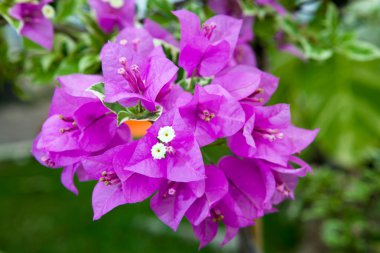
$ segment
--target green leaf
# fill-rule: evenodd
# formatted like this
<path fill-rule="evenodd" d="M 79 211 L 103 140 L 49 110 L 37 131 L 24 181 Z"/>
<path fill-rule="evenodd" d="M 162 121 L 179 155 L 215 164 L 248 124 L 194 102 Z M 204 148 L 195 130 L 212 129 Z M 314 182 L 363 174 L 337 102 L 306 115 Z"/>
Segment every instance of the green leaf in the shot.
<path fill-rule="evenodd" d="M 254 1 L 246 0 L 242 0 L 240 1 L 244 15 L 245 16 L 255 16 L 257 15 L 259 11 L 255 4 L 254 5 Z"/>
<path fill-rule="evenodd" d="M 227 144 L 225 139 L 220 139 L 206 146 L 201 148 L 202 155 L 204 160 L 205 164 L 217 164 L 220 159 L 224 156 L 229 155 L 231 155 L 231 152 Z"/>
<path fill-rule="evenodd" d="M 84 4 L 82 0 L 65 0 L 63 1 L 57 1 L 56 8 L 56 16 L 55 18 L 57 22 L 61 22 L 73 15 L 78 11 L 79 11 L 82 9 L 80 5 Z"/>
<path fill-rule="evenodd" d="M 48 71 L 56 59 L 57 56 L 53 54 L 48 54 L 42 57 L 41 58 L 41 64 L 43 71 Z"/>
<path fill-rule="evenodd" d="M 330 219 L 326 221 L 325 221 L 322 228 L 322 238 L 325 243 L 330 246 L 337 247 L 343 246 L 348 244 L 350 239 L 347 235 L 349 230 L 349 226 L 344 221 L 336 219 Z"/>
<path fill-rule="evenodd" d="M 196 83 L 202 86 L 205 86 L 211 83 L 213 79 L 211 78 L 197 78 L 196 81 Z"/>
<path fill-rule="evenodd" d="M 104 99 L 104 83 L 102 82 L 97 84 L 96 84 L 88 88 L 87 90 L 91 92 L 101 100 L 103 101 Z M 107 104 L 106 106 L 108 107 Z"/>
<path fill-rule="evenodd" d="M 178 84 L 181 80 L 185 79 L 186 76 L 184 75 L 186 74 L 184 69 L 180 67 L 177 73 L 177 78 L 175 82 L 176 83 Z"/>
<path fill-rule="evenodd" d="M 325 23 L 327 30 L 334 36 L 338 27 L 339 21 L 339 14 L 335 4 L 331 3 L 329 3 L 327 7 L 327 9 Z"/>
<path fill-rule="evenodd" d="M 332 57 L 333 53 L 333 51 L 332 49 L 322 48 L 317 47 L 312 45 L 308 42 L 305 40 L 301 40 L 301 44 L 303 48 L 304 54 L 305 54 L 307 58 L 319 61 L 324 61 Z"/>
<path fill-rule="evenodd" d="M 161 46 L 165 54 L 168 59 L 175 63 L 178 61 L 179 50 L 180 49 L 162 40 L 158 39 L 154 39 L 153 41 L 155 46 Z"/>
<path fill-rule="evenodd" d="M 123 112 L 123 110 L 118 112 L 117 115 L 118 125 L 120 125 L 129 120 L 142 121 L 155 121 L 161 116 L 162 112 L 162 107 L 157 107 L 157 109 L 155 112 L 151 112 L 147 110 L 144 110 L 140 111 L 141 107 L 139 104 L 138 106 L 130 108 L 126 108 Z"/>
<path fill-rule="evenodd" d="M 15 29 L 19 32 L 22 26 L 22 22 L 11 17 L 8 13 L 9 10 L 11 5 L 7 5 L 4 3 L 0 3 L 0 15 Z"/>
<path fill-rule="evenodd" d="M 91 34 L 91 39 L 89 39 L 98 43 L 96 44 L 104 44 L 109 38 L 99 27 L 93 16 L 88 13 L 84 12 L 80 12 L 78 16 L 80 18 L 89 34 L 90 36 Z"/>
<path fill-rule="evenodd" d="M 117 114 L 122 111 L 125 111 L 126 109 L 126 108 L 122 106 L 122 105 L 117 102 L 113 103 L 104 103 L 105 106 L 109 109 L 116 114 Z"/>
<path fill-rule="evenodd" d="M 289 36 L 296 38 L 300 37 L 299 28 L 298 26 L 293 19 L 287 16 L 279 16 L 276 18 L 278 29 L 279 29 L 283 31 Z"/>
<path fill-rule="evenodd" d="M 171 12 L 174 8 L 173 4 L 172 4 L 167 0 L 149 0 L 151 1 L 146 1 L 148 2 L 146 16 L 164 26 L 171 25 L 169 24 L 177 23 L 176 18 Z"/>
<path fill-rule="evenodd" d="M 380 49 L 374 45 L 370 43 L 363 41 L 350 41 L 341 45 L 338 49 L 339 52 L 354 60 L 361 61 L 371 61 L 376 59 L 380 59 Z"/>
<path fill-rule="evenodd" d="M 93 68 L 97 68 L 98 67 L 100 63 L 100 59 L 98 55 L 87 55 L 83 57 L 80 60 L 78 65 L 80 73 L 81 72 L 85 72 L 89 69 Z"/>
<path fill-rule="evenodd" d="M 79 72 L 77 59 L 74 57 L 68 57 L 64 59 L 63 59 L 59 65 L 59 66 L 55 73 L 56 76 L 72 74 L 73 73 Z"/>
<path fill-rule="evenodd" d="M 372 190 L 371 186 L 372 185 L 367 182 L 361 181 L 355 181 L 351 184 L 349 184 L 347 191 L 344 192 L 344 197 L 347 201 L 352 202 L 358 201 L 357 202 L 361 201 L 365 202 L 369 201 L 370 198 L 373 190 Z"/>

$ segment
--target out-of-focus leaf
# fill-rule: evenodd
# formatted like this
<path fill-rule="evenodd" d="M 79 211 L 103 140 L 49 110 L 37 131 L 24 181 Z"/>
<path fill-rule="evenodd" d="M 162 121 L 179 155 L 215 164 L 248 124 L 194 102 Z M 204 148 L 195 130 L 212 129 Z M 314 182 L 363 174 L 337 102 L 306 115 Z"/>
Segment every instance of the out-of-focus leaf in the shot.
<path fill-rule="evenodd" d="M 22 25 L 22 22 L 11 17 L 8 13 L 9 10 L 11 5 L 9 5 L 4 2 L 0 2 L 0 15 L 14 28 L 18 31 L 19 31 Z"/>
<path fill-rule="evenodd" d="M 56 7 L 56 12 L 55 21 L 57 22 L 61 22 L 68 18 L 69 17 L 75 14 L 75 12 L 80 11 L 82 10 L 81 5 L 82 5 L 84 1 L 82 0 L 66 0 L 62 1 L 55 1 L 57 2 Z"/>
<path fill-rule="evenodd" d="M 348 237 L 346 233 L 347 229 L 347 224 L 344 223 L 344 221 L 333 219 L 332 219 L 325 222 L 323 227 L 322 230 L 322 238 L 328 246 L 329 245 L 337 247 L 342 246 L 343 246 L 349 243 L 350 238 Z"/>
<path fill-rule="evenodd" d="M 323 48 L 315 47 L 310 44 L 305 40 L 303 40 L 301 41 L 303 48 L 304 54 L 305 54 L 307 58 L 319 61 L 324 61 L 332 57 L 333 53 L 332 49 L 327 49 Z"/>
<path fill-rule="evenodd" d="M 322 64 L 318 62 L 310 62 L 306 63 L 289 57 L 283 54 L 277 54 L 271 62 L 275 63 L 273 72 L 282 79 L 274 97 L 283 102 L 289 102 L 293 109 L 293 121 L 301 126 L 311 128 L 320 128 L 316 143 L 323 154 L 339 164 L 352 167 L 370 159 L 374 150 L 380 146 L 380 109 L 378 101 L 380 96 L 380 82 L 377 74 L 380 67 L 380 61 L 366 62 L 354 61 L 340 55 L 336 55 Z"/>
<path fill-rule="evenodd" d="M 97 68 L 97 65 L 98 67 L 100 63 L 100 59 L 98 55 L 87 55 L 83 57 L 79 60 L 78 68 L 79 67 L 79 72 L 87 72 L 85 71 L 91 68 Z"/>
<path fill-rule="evenodd" d="M 54 50 L 55 52 L 59 52 L 66 55 L 73 53 L 76 49 L 78 45 L 78 43 L 72 38 L 64 34 L 55 34 L 54 42 Z"/>
<path fill-rule="evenodd" d="M 278 28 L 286 33 L 287 35 L 295 37 L 299 37 L 300 36 L 299 29 L 297 25 L 293 19 L 287 16 L 283 17 L 284 16 L 278 16 L 276 19 Z"/>
<path fill-rule="evenodd" d="M 313 176 L 304 178 L 300 183 L 296 191 L 297 201 L 291 203 L 292 214 L 295 219 L 302 218 L 296 222 L 304 221 L 312 225 L 313 235 L 317 231 L 319 236 L 327 248 L 326 252 L 377 252 L 376 238 L 380 237 L 380 231 L 379 227 L 374 225 L 380 221 L 380 208 L 379 201 L 380 187 L 379 183 L 380 177 L 380 165 L 376 162 L 369 167 L 363 166 L 356 167 L 355 170 L 329 166 L 317 167 Z M 380 152 L 377 152 L 375 161 L 380 158 Z"/>
<path fill-rule="evenodd" d="M 338 27 L 339 21 L 339 14 L 335 4 L 331 3 L 329 3 L 327 8 L 325 24 L 326 24 L 326 27 L 330 33 L 335 34 Z"/>
<path fill-rule="evenodd" d="M 163 27 L 168 26 L 172 23 L 176 23 L 177 21 L 176 17 L 170 11 L 174 10 L 174 6 L 166 0 L 149 0 L 148 3 L 146 16 L 162 25 Z"/>
<path fill-rule="evenodd" d="M 55 74 L 56 74 L 56 76 L 66 75 L 79 72 L 77 59 L 73 57 L 74 58 L 66 58 L 61 61 L 57 70 Z"/>
<path fill-rule="evenodd" d="M 379 46 L 380 40 L 380 29 L 378 29 L 380 16 L 380 5 L 378 0 L 363 0 L 361 1 L 349 1 L 348 6 L 344 10 L 341 23 L 348 30 L 354 31 L 359 39 L 364 40 L 370 42 Z"/>
<path fill-rule="evenodd" d="M 48 54 L 42 57 L 41 58 L 41 64 L 43 71 L 48 71 L 49 69 L 56 59 L 56 55 L 52 54 Z"/>
<path fill-rule="evenodd" d="M 254 5 L 254 1 L 246 0 L 241 0 L 240 3 L 241 4 L 244 15 L 249 16 L 255 16 L 257 15 L 259 11 L 255 4 Z"/>
<path fill-rule="evenodd" d="M 371 184 L 368 184 L 368 182 L 360 181 L 354 181 L 353 183 L 348 185 L 347 189 L 345 192 L 344 197 L 347 201 L 351 202 L 360 201 L 365 201 L 363 202 L 369 201 L 369 199 L 373 191 L 372 190 Z"/>
<path fill-rule="evenodd" d="M 224 156 L 232 154 L 229 148 L 226 143 L 226 139 L 220 139 L 206 146 L 201 148 L 202 155 L 204 160 L 205 164 L 217 164 L 220 159 Z"/>
<path fill-rule="evenodd" d="M 80 20 L 83 22 L 84 26 L 88 32 L 91 37 L 91 40 L 95 41 L 97 45 L 98 44 L 104 44 L 107 40 L 109 38 L 99 27 L 93 16 L 88 13 L 84 12 L 80 12 L 79 15 Z"/>
<path fill-rule="evenodd" d="M 361 61 L 369 61 L 377 59 L 380 59 L 380 49 L 374 45 L 370 43 L 363 41 L 357 41 L 353 40 L 355 41 L 350 41 L 346 43 L 345 43 L 339 47 L 339 52 L 354 60 Z"/>

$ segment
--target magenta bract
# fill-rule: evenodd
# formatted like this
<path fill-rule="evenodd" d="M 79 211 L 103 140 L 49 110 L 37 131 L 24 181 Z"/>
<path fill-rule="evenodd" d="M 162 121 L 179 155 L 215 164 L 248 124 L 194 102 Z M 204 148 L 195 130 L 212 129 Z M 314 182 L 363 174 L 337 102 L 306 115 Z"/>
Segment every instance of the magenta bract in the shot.
<path fill-rule="evenodd" d="M 9 14 L 14 18 L 22 22 L 20 33 L 24 36 L 28 38 L 38 44 L 47 49 L 52 49 L 53 43 L 53 25 L 49 19 L 43 15 L 43 8 L 49 3 L 53 0 L 42 0 L 37 3 L 17 3 L 10 9 Z"/>

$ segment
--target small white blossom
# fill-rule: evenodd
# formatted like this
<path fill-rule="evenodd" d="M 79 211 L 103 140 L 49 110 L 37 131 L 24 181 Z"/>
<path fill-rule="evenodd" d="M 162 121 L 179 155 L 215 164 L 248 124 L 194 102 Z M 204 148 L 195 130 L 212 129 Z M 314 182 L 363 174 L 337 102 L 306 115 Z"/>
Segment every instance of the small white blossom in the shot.
<path fill-rule="evenodd" d="M 168 190 L 168 194 L 172 196 L 175 195 L 176 191 L 174 188 L 169 188 Z"/>
<path fill-rule="evenodd" d="M 128 44 L 128 40 L 125 39 L 121 39 L 119 42 L 120 45 L 124 46 Z"/>
<path fill-rule="evenodd" d="M 161 127 L 158 133 L 158 138 L 161 142 L 166 143 L 168 143 L 174 139 L 176 135 L 175 134 L 175 130 L 170 126 L 164 126 L 166 127 Z"/>
<path fill-rule="evenodd" d="M 165 145 L 161 143 L 158 143 L 154 145 L 151 149 L 151 153 L 153 158 L 156 159 L 160 159 L 165 158 L 166 153 L 166 149 Z"/>
<path fill-rule="evenodd" d="M 44 7 L 43 5 L 42 11 L 43 15 L 47 18 L 49 19 L 53 19 L 55 16 L 55 11 L 53 7 L 49 5 L 45 5 Z"/>
<path fill-rule="evenodd" d="M 124 3 L 124 0 L 110 0 L 108 1 L 113 8 L 118 9 L 122 7 L 123 7 Z"/>

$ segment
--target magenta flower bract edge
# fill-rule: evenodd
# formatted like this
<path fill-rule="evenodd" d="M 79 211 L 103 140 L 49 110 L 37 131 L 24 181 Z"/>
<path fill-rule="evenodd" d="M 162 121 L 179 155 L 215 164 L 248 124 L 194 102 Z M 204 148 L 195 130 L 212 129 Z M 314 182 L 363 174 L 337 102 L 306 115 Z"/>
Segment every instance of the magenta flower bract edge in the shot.
<path fill-rule="evenodd" d="M 300 178 L 312 171 L 310 166 L 298 157 L 299 153 L 312 143 L 319 130 L 300 129 L 291 124 L 290 107 L 285 104 L 266 105 L 280 83 L 278 78 L 255 67 L 253 53 L 248 43 L 254 36 L 247 27 L 252 27 L 253 20 L 243 20 L 223 15 L 210 18 L 201 26 L 199 18 L 192 12 L 181 10 L 172 13 L 179 19 L 181 30 L 181 39 L 178 43 L 173 35 L 151 20 L 145 20 L 144 28 L 137 28 L 123 24 L 116 25 L 119 15 L 109 22 L 102 23 L 104 30 L 122 29 L 115 39 L 106 43 L 100 53 L 102 75 L 90 75 L 76 74 L 58 77 L 60 86 L 55 89 L 49 114 L 33 144 L 32 153 L 42 165 L 54 169 L 63 168 L 61 179 L 63 185 L 71 191 L 78 194 L 73 177 L 78 177 L 79 181 L 97 181 L 92 194 L 93 219 L 97 220 L 118 206 L 150 200 L 151 209 L 161 221 L 175 231 L 185 218 L 189 221 L 201 248 L 211 242 L 216 236 L 220 227 L 224 227 L 225 234 L 221 245 L 228 243 L 238 234 L 240 228 L 254 225 L 256 220 L 276 210 L 276 205 L 287 199 L 294 199 L 294 191 Z M 128 125 L 123 123 L 124 119 L 151 121 L 152 125 L 142 137 L 133 140 Z M 207 150 L 218 146 L 228 149 L 228 154 L 222 156 L 216 164 Z M 170 59 L 162 46 L 154 43 L 154 39 L 171 44 L 176 55 Z M 240 49 L 244 54 L 243 58 L 237 55 Z M 108 7 L 112 2 L 102 1 Z M 238 10 L 234 15 L 241 17 Z"/>

